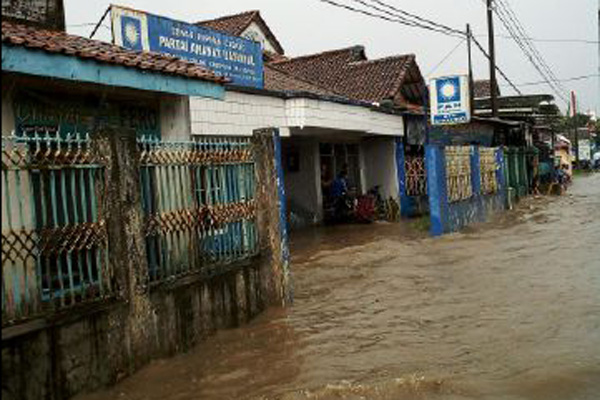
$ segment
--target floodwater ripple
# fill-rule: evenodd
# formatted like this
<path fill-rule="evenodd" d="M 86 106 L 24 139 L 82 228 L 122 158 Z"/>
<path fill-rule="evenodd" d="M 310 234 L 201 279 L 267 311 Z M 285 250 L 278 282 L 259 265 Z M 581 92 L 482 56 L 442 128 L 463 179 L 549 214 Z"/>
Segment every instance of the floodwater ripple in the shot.
<path fill-rule="evenodd" d="M 402 224 L 327 228 L 294 236 L 293 268 L 296 296 L 294 305 L 287 309 L 271 309 L 243 328 L 221 332 L 188 354 L 155 362 L 109 390 L 82 397 L 88 400 L 113 399 L 285 399 L 413 399 L 588 400 L 600 398 L 600 174 L 576 180 L 567 197 L 529 199 L 521 203 L 517 211 L 504 213 L 492 222 L 435 240 L 410 231 Z"/>

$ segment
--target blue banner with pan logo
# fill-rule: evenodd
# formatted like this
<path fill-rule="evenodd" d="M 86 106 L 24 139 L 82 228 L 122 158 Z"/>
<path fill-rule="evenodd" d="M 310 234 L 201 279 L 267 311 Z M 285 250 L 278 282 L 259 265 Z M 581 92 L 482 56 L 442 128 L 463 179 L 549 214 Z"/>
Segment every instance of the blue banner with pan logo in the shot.
<path fill-rule="evenodd" d="M 234 85 L 259 88 L 263 88 L 263 68 L 262 48 L 260 43 L 242 38 L 225 34 L 211 29 L 150 14 L 117 6 L 112 6 L 111 14 L 113 37 L 115 44 L 130 49 L 140 51 L 150 51 L 172 55 L 193 62 L 197 63 L 219 75 L 229 78 Z"/>
<path fill-rule="evenodd" d="M 468 76 L 453 76 L 436 78 L 431 80 L 430 89 L 430 101 L 431 123 L 434 125 L 448 125 L 468 123 L 471 118 L 471 107 L 469 99 L 469 87 Z"/>

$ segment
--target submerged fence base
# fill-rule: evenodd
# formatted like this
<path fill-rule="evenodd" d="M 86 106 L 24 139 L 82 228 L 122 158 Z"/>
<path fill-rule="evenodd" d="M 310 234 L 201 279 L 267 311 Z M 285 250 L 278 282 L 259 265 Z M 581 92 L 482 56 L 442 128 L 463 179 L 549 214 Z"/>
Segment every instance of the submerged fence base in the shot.
<path fill-rule="evenodd" d="M 266 307 L 265 296 L 259 265 L 255 262 L 237 266 L 227 273 L 212 278 L 192 279 L 175 285 L 161 287 L 152 291 L 149 301 L 152 319 L 145 328 L 151 334 L 142 355 L 133 352 L 134 340 L 126 327 L 131 307 L 124 302 L 106 302 L 93 308 L 79 309 L 47 321 L 39 321 L 30 326 L 19 326 L 20 331 L 3 332 L 2 365 L 2 399 L 66 399 L 78 393 L 91 391 L 107 386 L 132 373 L 141 366 L 142 359 L 167 357 L 191 348 L 219 329 L 235 327 L 246 322 Z M 31 331 L 24 336 L 19 334 L 27 329 Z"/>
<path fill-rule="evenodd" d="M 483 149 L 472 146 L 457 148 L 450 148 L 429 144 L 426 148 L 426 162 L 431 224 L 430 232 L 434 236 L 438 236 L 448 233 L 455 232 L 468 225 L 473 223 L 486 221 L 491 214 L 506 209 L 506 184 L 503 172 L 504 159 L 502 149 L 486 149 L 487 157 L 482 158 Z"/>

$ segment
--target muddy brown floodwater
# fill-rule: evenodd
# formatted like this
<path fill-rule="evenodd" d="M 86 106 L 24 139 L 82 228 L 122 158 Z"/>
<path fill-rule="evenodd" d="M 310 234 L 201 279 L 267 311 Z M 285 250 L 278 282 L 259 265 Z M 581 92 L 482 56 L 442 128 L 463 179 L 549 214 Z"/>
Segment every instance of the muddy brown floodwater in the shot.
<path fill-rule="evenodd" d="M 406 224 L 337 227 L 299 234 L 294 239 L 295 303 L 290 309 L 270 309 L 244 328 L 221 332 L 186 355 L 155 362 L 109 390 L 84 397 L 88 400 L 219 399 L 466 399 L 537 400 L 600 399 L 600 175 L 577 179 L 568 195 L 559 198 L 526 200 L 519 205 L 519 210 L 503 214 L 493 222 L 435 240 L 406 229 Z"/>

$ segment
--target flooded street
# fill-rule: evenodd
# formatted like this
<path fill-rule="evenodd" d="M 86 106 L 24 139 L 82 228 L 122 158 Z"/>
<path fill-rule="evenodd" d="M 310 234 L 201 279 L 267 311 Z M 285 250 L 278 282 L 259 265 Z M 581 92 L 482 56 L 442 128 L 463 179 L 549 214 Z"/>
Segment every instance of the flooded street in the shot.
<path fill-rule="evenodd" d="M 517 211 L 504 213 L 493 222 L 435 240 L 408 228 L 408 223 L 337 227 L 297 234 L 292 245 L 295 303 L 288 309 L 270 309 L 247 326 L 219 333 L 187 354 L 155 362 L 107 391 L 81 397 L 86 400 L 225 399 L 422 399 L 579 400 L 600 398 L 600 175 L 576 179 L 567 196 L 522 201 Z"/>

